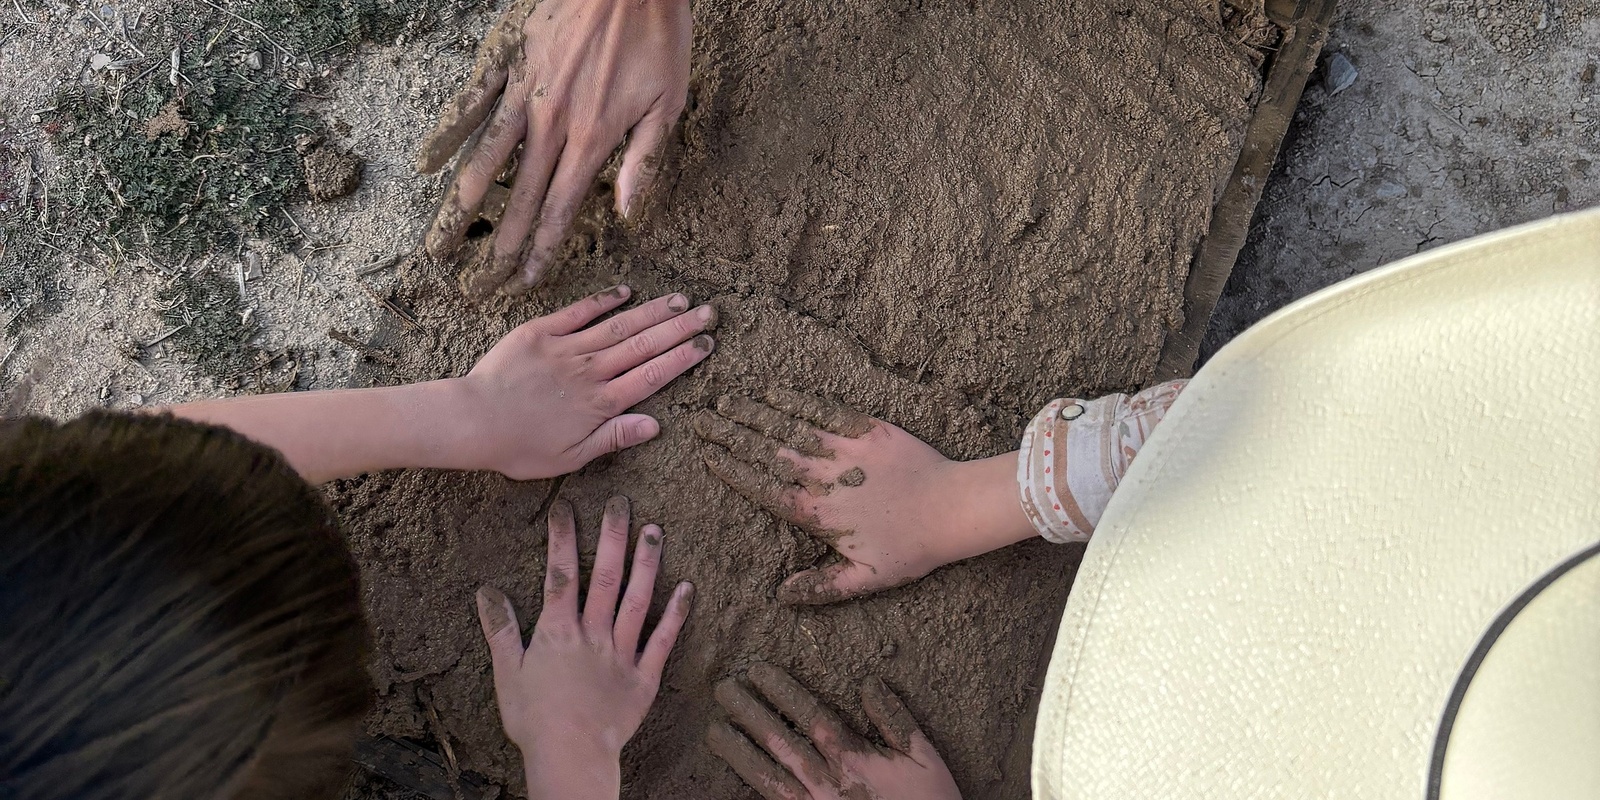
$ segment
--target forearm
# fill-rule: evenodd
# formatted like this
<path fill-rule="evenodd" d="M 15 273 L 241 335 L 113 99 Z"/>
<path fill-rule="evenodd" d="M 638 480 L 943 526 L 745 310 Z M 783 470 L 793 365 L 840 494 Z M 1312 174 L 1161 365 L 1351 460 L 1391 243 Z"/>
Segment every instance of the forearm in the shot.
<path fill-rule="evenodd" d="M 261 395 L 185 404 L 159 409 L 185 419 L 226 427 L 261 444 L 277 449 L 308 482 L 317 483 L 384 469 L 410 467 L 469 469 L 478 465 L 469 463 L 473 420 L 461 411 L 468 388 L 460 381 L 442 380 L 395 387 Z"/>
<path fill-rule="evenodd" d="M 1031 538 L 1038 534 L 1020 504 L 1017 482 L 1017 451 L 970 462 L 950 462 L 935 495 L 940 506 L 935 518 L 947 521 L 942 527 L 940 554 L 946 563 L 973 557 Z"/>

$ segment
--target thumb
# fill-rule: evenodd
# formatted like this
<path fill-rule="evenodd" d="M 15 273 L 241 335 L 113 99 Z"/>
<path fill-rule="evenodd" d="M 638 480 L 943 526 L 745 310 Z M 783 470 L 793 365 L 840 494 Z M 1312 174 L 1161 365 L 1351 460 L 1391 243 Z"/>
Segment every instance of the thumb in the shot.
<path fill-rule="evenodd" d="M 640 194 L 648 188 L 658 173 L 662 153 L 667 135 L 677 114 L 668 115 L 665 108 L 658 103 L 632 129 L 619 169 L 616 196 L 616 211 L 625 219 L 631 220 L 636 208 L 636 202 Z"/>
<path fill-rule="evenodd" d="M 626 414 L 607 420 L 574 448 L 579 460 L 578 466 L 584 465 L 598 457 L 644 443 L 656 437 L 660 431 L 659 423 L 652 417 L 642 414 Z"/>
<path fill-rule="evenodd" d="M 524 651 L 520 626 L 514 609 L 509 599 L 499 590 L 490 586 L 483 586 L 476 592 L 476 604 L 481 627 L 490 650 L 491 660 L 494 673 L 500 676 L 510 676 L 520 665 Z"/>
<path fill-rule="evenodd" d="M 856 562 L 843 561 L 823 567 L 811 569 L 794 574 L 780 585 L 777 594 L 780 602 L 790 605 L 823 605 L 853 598 L 884 589 L 898 584 L 875 573 L 871 567 Z"/>

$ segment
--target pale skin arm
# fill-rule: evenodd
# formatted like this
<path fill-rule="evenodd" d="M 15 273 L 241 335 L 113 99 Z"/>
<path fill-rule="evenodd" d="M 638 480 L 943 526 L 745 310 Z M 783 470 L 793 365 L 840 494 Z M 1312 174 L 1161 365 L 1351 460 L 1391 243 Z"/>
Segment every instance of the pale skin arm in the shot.
<path fill-rule="evenodd" d="M 894 425 L 805 396 L 780 391 L 769 394 L 767 404 L 732 396 L 694 420 L 696 432 L 708 443 L 703 455 L 710 470 L 746 498 L 829 543 L 843 557 L 832 564 L 795 573 L 778 588 L 779 599 L 790 604 L 823 604 L 860 596 L 914 581 L 942 566 L 989 552 L 1038 535 L 1018 502 L 1017 451 L 970 462 L 953 461 Z"/>
<path fill-rule="evenodd" d="M 709 305 L 692 309 L 683 294 L 660 297 L 591 326 L 597 318 L 623 305 L 632 293 L 622 285 L 520 326 L 505 337 L 465 376 L 397 387 L 278 394 L 191 403 L 157 409 L 185 419 L 226 427 L 281 452 L 301 475 L 313 483 L 389 468 L 416 467 L 495 470 L 515 479 L 547 478 L 571 472 L 599 456 L 648 441 L 659 433 L 659 423 L 647 415 L 623 413 L 710 354 L 715 342 L 703 332 L 716 324 L 716 312 Z"/>

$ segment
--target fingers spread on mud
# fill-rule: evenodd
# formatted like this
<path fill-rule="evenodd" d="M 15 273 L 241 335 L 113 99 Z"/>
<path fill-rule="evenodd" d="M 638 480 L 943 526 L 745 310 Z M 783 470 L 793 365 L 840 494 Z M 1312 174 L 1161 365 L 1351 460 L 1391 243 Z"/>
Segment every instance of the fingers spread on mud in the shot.
<path fill-rule="evenodd" d="M 753 503 L 792 523 L 814 529 L 818 527 L 818 520 L 800 509 L 795 497 L 798 487 L 780 480 L 767 470 L 759 468 L 739 459 L 721 445 L 708 443 L 702 450 L 702 456 L 709 470 L 730 487 Z"/>
<path fill-rule="evenodd" d="M 749 464 L 758 464 L 767 468 L 781 481 L 804 485 L 815 494 L 827 494 L 827 485 L 809 476 L 806 469 L 781 453 L 783 444 L 713 412 L 703 410 L 692 419 L 693 428 L 702 439 L 726 448 L 734 457 Z"/>
<path fill-rule="evenodd" d="M 857 751 L 871 747 L 870 743 L 848 728 L 832 710 L 820 702 L 785 671 L 769 663 L 762 662 L 751 665 L 747 677 L 756 688 L 802 731 L 808 735 L 821 753 L 836 761 L 842 751 Z"/>
<path fill-rule="evenodd" d="M 828 763 L 812 745 L 791 728 L 771 709 L 735 678 L 727 678 L 714 688 L 715 699 L 727 712 L 732 720 L 780 763 L 810 784 L 827 784 L 832 782 L 834 777 Z"/>
<path fill-rule="evenodd" d="M 472 76 L 443 111 L 434 131 L 423 144 L 418 154 L 417 170 L 425 175 L 436 172 L 459 150 L 461 146 L 482 124 L 498 101 L 505 86 L 508 74 L 507 65 L 516 51 L 512 49 L 510 54 L 482 51 Z M 520 39 L 515 45 L 520 47 Z"/>
<path fill-rule="evenodd" d="M 913 747 L 913 739 L 922 732 L 916 721 L 897 694 L 878 676 L 871 676 L 862 682 L 861 692 L 864 711 L 888 744 L 897 751 L 910 755 Z"/>
<path fill-rule="evenodd" d="M 855 410 L 835 404 L 814 396 L 784 389 L 773 388 L 767 394 L 768 403 L 774 408 L 792 417 L 806 420 L 819 427 L 837 435 L 849 438 L 858 438 L 872 430 L 875 425 L 874 418 Z"/>
<path fill-rule="evenodd" d="M 512 4 L 489 31 L 480 45 L 472 74 L 447 108 L 442 111 L 436 128 L 424 143 L 418 154 L 417 169 L 424 174 L 435 172 L 455 154 L 470 135 L 481 125 L 500 98 L 511 64 L 521 52 L 524 44 L 522 22 L 536 3 L 523 0 Z"/>
<path fill-rule="evenodd" d="M 725 722 L 717 721 L 706 732 L 706 744 L 712 753 L 723 760 L 749 785 L 757 791 L 767 800 L 808 800 L 810 795 L 788 770 L 778 765 L 741 734 Z"/>
<path fill-rule="evenodd" d="M 817 430 L 809 423 L 771 407 L 744 397 L 724 395 L 717 400 L 717 411 L 724 416 L 740 424 L 786 443 L 799 452 L 818 458 L 832 458 L 836 454 L 825 446 Z"/>

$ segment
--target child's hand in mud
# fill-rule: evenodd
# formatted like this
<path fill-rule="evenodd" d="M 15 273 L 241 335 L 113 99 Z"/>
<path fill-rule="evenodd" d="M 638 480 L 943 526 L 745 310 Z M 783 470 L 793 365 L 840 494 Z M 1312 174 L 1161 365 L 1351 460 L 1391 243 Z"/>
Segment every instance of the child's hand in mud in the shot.
<path fill-rule="evenodd" d="M 623 413 L 708 356 L 715 344 L 711 336 L 701 333 L 716 324 L 716 310 L 707 304 L 691 310 L 688 298 L 680 294 L 659 297 L 593 326 L 592 321 L 626 302 L 631 290 L 621 285 L 518 327 L 494 346 L 461 381 L 465 401 L 461 412 L 473 432 L 464 443 L 471 453 L 457 460 L 469 468 L 492 469 L 518 480 L 546 478 L 572 472 L 598 456 L 649 441 L 659 433 L 659 423 L 648 415 Z"/>
<path fill-rule="evenodd" d="M 713 473 L 748 499 L 827 542 L 845 560 L 794 574 L 779 587 L 778 599 L 791 604 L 826 604 L 905 584 L 942 566 L 1024 539 L 1033 532 L 1017 501 L 1015 457 L 955 463 L 899 427 L 812 397 L 774 390 L 765 405 L 742 397 L 722 397 L 715 412 L 703 412 L 693 421 L 697 432 L 708 444 L 703 457 Z"/>
<path fill-rule="evenodd" d="M 636 733 L 657 693 L 662 671 L 692 604 L 693 586 L 687 582 L 677 585 L 662 616 L 641 651 L 639 645 L 661 559 L 663 530 L 654 524 L 642 527 L 634 552 L 631 573 L 619 605 L 629 533 L 629 502 L 616 496 L 607 503 L 588 593 L 579 613 L 579 564 L 573 508 L 564 500 L 554 502 L 548 516 L 548 563 L 542 610 L 526 647 L 514 608 L 505 594 L 487 585 L 477 592 L 478 615 L 490 650 L 496 696 L 506 736 L 523 751 L 531 797 L 617 797 L 620 783 L 619 756 L 623 745 Z"/>
<path fill-rule="evenodd" d="M 861 686 L 863 709 L 889 747 L 884 749 L 857 734 L 784 671 L 767 663 L 752 664 L 747 675 L 766 703 L 732 677 L 716 686 L 715 697 L 741 732 L 725 722 L 715 722 L 707 733 L 707 746 L 767 800 L 959 800 L 960 793 L 946 765 L 899 698 L 880 678 L 869 678 Z M 787 724 L 767 706 L 773 705 L 794 725 Z"/>
<path fill-rule="evenodd" d="M 520 146 L 514 182 L 484 273 L 471 279 L 475 293 L 499 286 L 509 294 L 524 291 L 542 279 L 599 170 L 627 137 L 616 185 L 616 211 L 627 218 L 654 175 L 661 149 L 686 104 L 693 22 L 688 0 L 515 0 L 485 38 L 472 76 L 442 115 L 437 128 L 424 144 L 417 160 L 421 172 L 436 172 L 487 119 L 481 138 L 462 155 L 457 175 L 425 240 L 428 253 L 442 259 L 456 251 L 491 187 Z"/>

